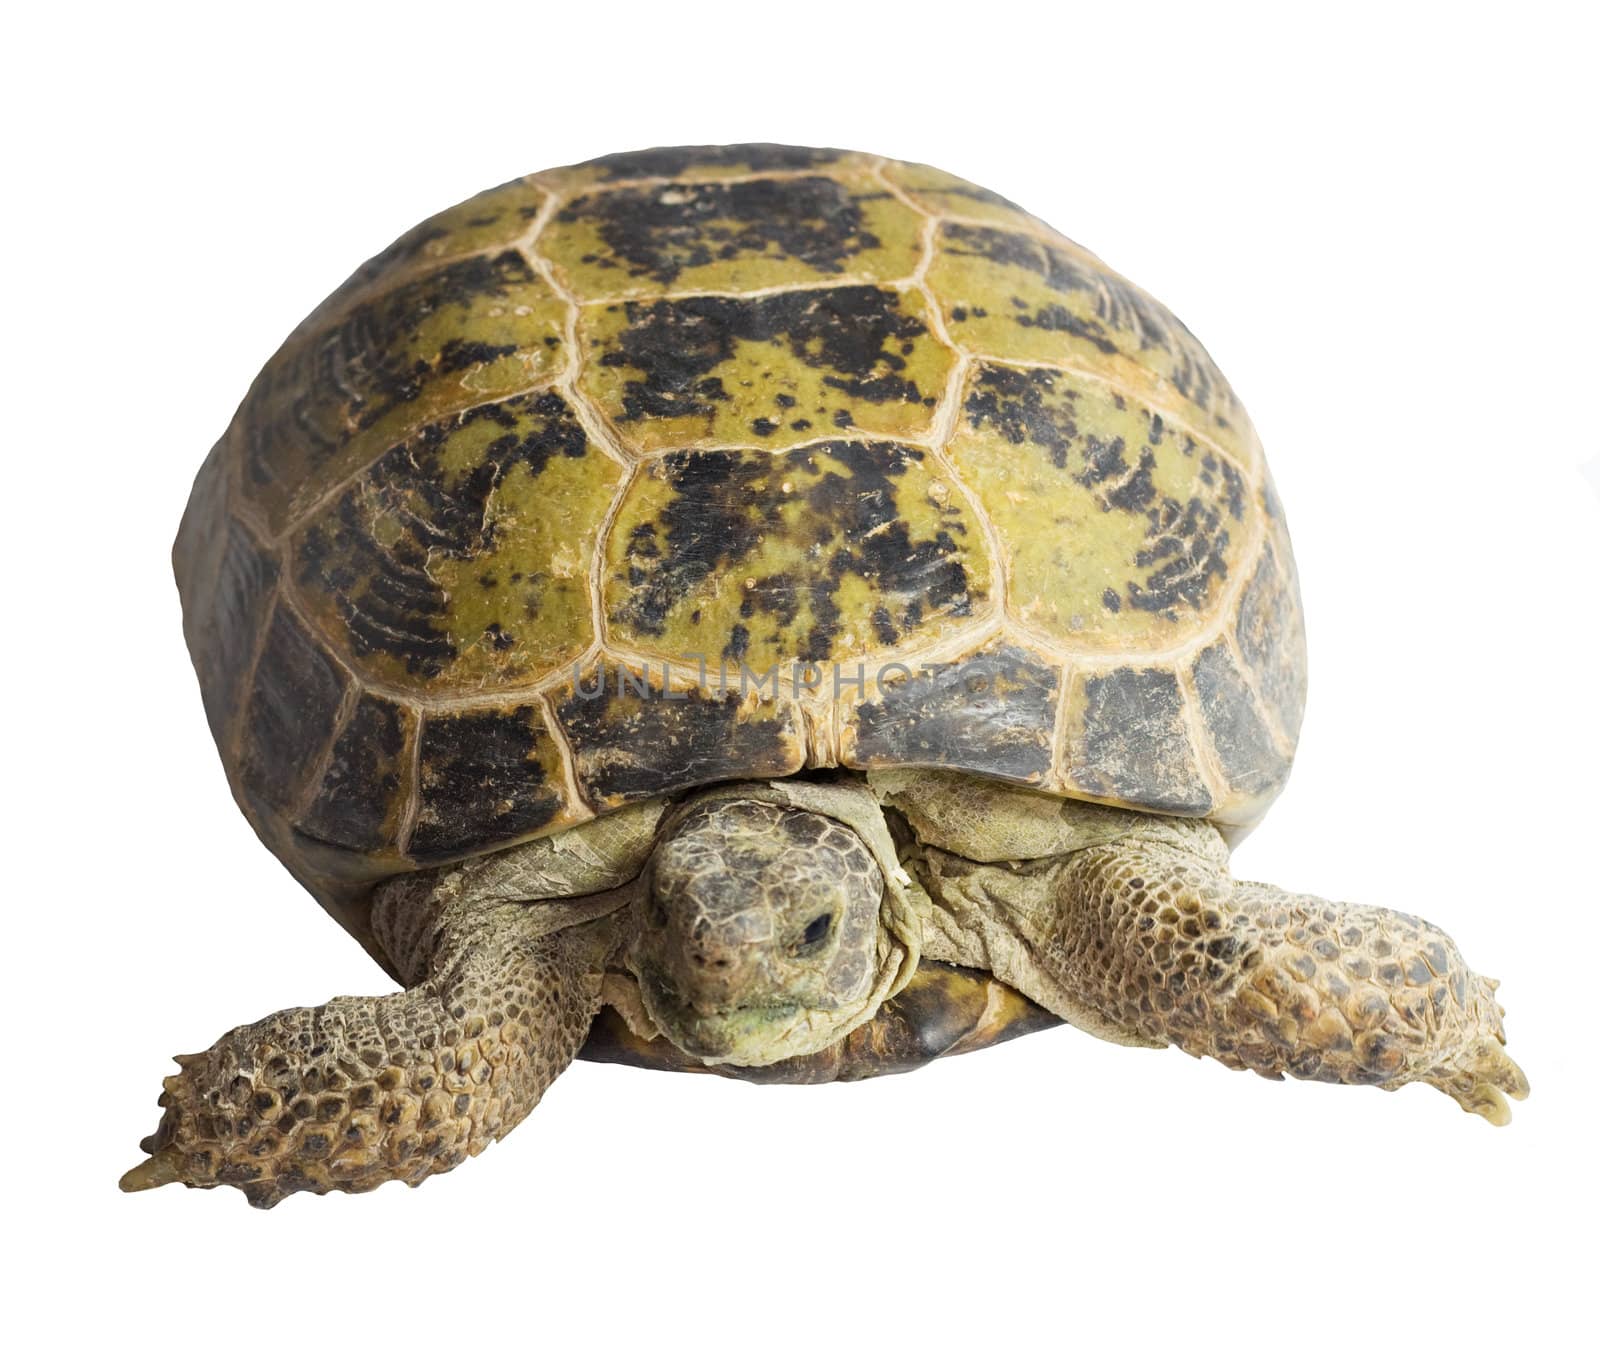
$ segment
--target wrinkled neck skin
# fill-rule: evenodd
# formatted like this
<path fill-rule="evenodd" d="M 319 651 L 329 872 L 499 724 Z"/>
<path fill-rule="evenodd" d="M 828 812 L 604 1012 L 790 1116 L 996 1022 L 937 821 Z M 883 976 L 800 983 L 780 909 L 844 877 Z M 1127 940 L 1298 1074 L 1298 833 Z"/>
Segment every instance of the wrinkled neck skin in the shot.
<path fill-rule="evenodd" d="M 760 1066 L 821 1050 L 869 1019 L 915 970 L 922 922 L 876 801 L 862 780 L 823 785 L 795 781 L 728 786 L 682 802 L 663 818 L 635 907 L 634 937 L 624 957 L 648 1018 L 675 1046 L 706 1063 Z"/>

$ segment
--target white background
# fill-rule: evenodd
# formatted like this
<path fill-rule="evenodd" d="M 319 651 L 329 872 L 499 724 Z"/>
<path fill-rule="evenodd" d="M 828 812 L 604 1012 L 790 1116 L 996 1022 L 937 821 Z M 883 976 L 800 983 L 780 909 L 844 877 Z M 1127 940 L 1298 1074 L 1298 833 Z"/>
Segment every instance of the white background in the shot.
<path fill-rule="evenodd" d="M 160 1345 L 734 1347 L 1353 1346 L 1436 1341 L 1552 1347 L 1589 1322 L 1595 1203 L 1597 535 L 1594 33 L 1572 8 L 848 4 L 766 5 L 737 5 L 50 6 L 9 19 L 5 271 L 8 952 L 3 1170 L 12 1327 L 55 1346 L 92 1334 Z M 294 1200 L 258 1215 L 233 1191 L 118 1194 L 172 1052 L 199 1050 L 233 1023 L 387 981 L 260 848 L 229 800 L 188 667 L 166 553 L 193 473 L 259 366 L 294 323 L 362 259 L 429 212 L 518 173 L 642 145 L 758 139 L 855 147 L 938 164 L 1023 202 L 1164 300 L 1200 334 L 1254 414 L 1292 520 L 1310 626 L 1313 691 L 1294 783 L 1236 862 L 1242 875 L 1427 913 L 1502 985 L 1511 1044 L 1535 1091 L 1500 1132 L 1420 1086 L 1395 1094 L 1278 1083 L 1058 1030 L 909 1076 L 852 1086 L 787 1090 L 578 1064 L 506 1143 L 420 1190 Z"/>

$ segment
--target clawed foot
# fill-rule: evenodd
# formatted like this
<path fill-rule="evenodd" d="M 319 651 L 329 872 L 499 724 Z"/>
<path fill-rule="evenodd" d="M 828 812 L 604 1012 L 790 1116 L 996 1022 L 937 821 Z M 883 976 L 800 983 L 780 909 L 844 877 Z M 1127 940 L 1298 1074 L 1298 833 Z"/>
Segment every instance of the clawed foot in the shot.
<path fill-rule="evenodd" d="M 190 1066 L 204 1065 L 205 1053 L 174 1057 L 180 1068 L 180 1073 L 166 1077 L 158 1103 L 163 1115 L 157 1129 L 139 1143 L 149 1157 L 126 1172 L 119 1180 L 119 1187 L 126 1192 L 141 1191 L 174 1183 L 192 1185 L 191 1170 L 186 1167 L 184 1151 L 176 1144 L 181 1113 L 175 1096 L 182 1086 L 182 1075 Z"/>
<path fill-rule="evenodd" d="M 1506 1125 L 1512 1119 L 1507 1097 L 1521 1101 L 1529 1095 L 1529 1085 L 1526 1075 L 1504 1049 L 1503 1008 L 1495 1001 L 1493 993 L 1499 982 L 1483 978 L 1480 997 L 1486 1006 L 1488 1031 L 1484 1036 L 1466 1042 L 1439 1060 L 1421 1079 L 1456 1100 L 1464 1110 L 1481 1116 L 1496 1126 Z"/>

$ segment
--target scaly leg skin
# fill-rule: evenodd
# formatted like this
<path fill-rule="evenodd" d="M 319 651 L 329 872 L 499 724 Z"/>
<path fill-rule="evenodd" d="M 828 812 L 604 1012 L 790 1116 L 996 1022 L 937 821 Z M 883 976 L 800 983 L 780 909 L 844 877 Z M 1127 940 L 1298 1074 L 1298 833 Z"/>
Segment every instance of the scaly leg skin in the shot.
<path fill-rule="evenodd" d="M 374 928 L 411 988 L 382 998 L 337 998 L 320 1007 L 287 1010 L 224 1035 L 208 1052 L 176 1058 L 182 1070 L 164 1081 L 162 1122 L 142 1146 L 152 1156 L 120 1180 L 129 1192 L 176 1181 L 193 1187 L 238 1186 L 253 1206 L 268 1208 L 293 1192 L 366 1191 L 394 1178 L 414 1186 L 476 1154 L 519 1122 L 574 1057 L 598 1011 L 610 922 L 602 919 L 551 934 L 541 934 L 537 907 L 513 903 L 434 902 L 425 888 L 390 888 L 375 907 Z"/>
<path fill-rule="evenodd" d="M 1190 833 L 1165 830 L 1158 839 L 1133 837 L 1077 853 L 1063 874 L 1057 922 L 1039 952 L 1040 960 L 1079 997 L 1123 1027 L 1270 1078 L 1291 1077 L 1395 1089 L 1412 1082 L 1428 1083 L 1498 1126 L 1511 1119 L 1505 1096 L 1526 1098 L 1528 1081 L 1506 1053 L 1496 982 L 1472 973 L 1448 935 L 1414 916 L 1372 907 L 1336 904 L 1229 877 L 1211 827 L 1195 826 L 1197 850 L 1175 843 Z"/>

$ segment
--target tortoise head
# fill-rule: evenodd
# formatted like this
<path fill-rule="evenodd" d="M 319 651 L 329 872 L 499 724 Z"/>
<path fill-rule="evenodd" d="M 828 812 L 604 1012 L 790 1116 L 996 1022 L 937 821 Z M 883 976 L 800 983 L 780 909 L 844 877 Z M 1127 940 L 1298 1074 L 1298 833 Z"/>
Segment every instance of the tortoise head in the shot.
<path fill-rule="evenodd" d="M 872 1013 L 882 993 L 879 977 L 890 946 L 882 942 L 885 885 L 881 869 L 861 837 L 846 824 L 825 815 L 760 800 L 725 797 L 689 804 L 658 839 L 628 961 L 648 1014 L 675 1046 L 704 1062 L 757 1066 L 822 1049 Z"/>

